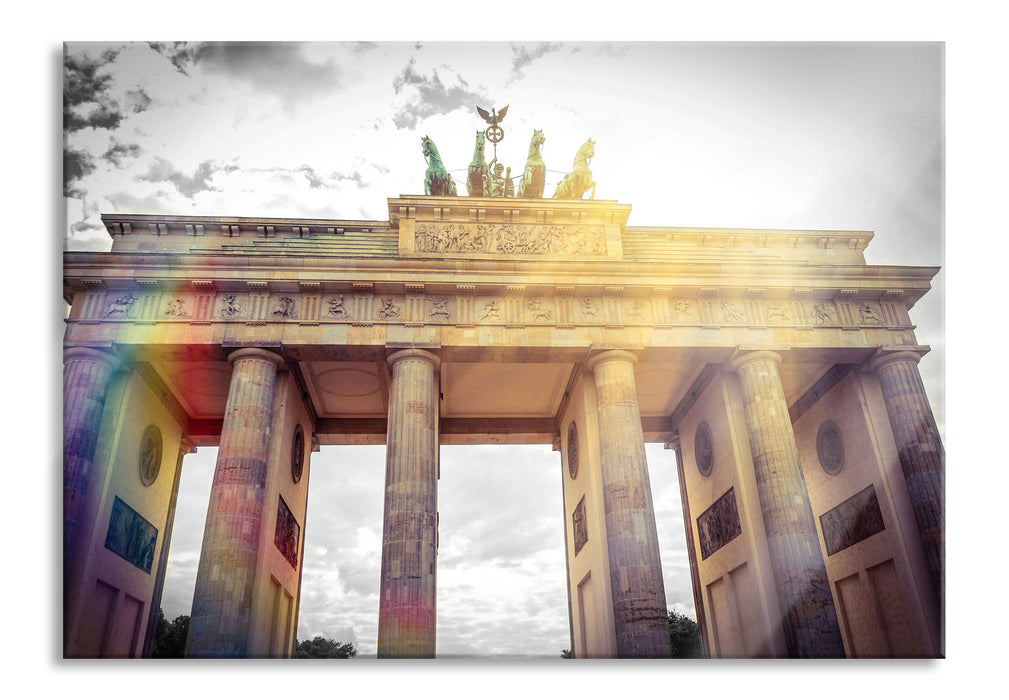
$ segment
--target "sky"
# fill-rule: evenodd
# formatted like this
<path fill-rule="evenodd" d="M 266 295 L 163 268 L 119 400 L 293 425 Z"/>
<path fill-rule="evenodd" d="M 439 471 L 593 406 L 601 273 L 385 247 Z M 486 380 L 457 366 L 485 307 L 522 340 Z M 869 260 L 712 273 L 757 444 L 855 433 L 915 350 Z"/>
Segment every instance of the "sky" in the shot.
<path fill-rule="evenodd" d="M 520 173 L 533 129 L 543 130 L 548 193 L 569 168 L 580 144 L 594 138 L 596 197 L 631 204 L 630 225 L 867 230 L 876 232 L 865 256 L 870 264 L 943 266 L 943 47 L 939 44 L 684 44 L 633 42 L 452 43 L 417 41 L 308 44 L 71 43 L 66 46 L 64 189 L 67 250 L 108 250 L 111 242 L 98 217 L 103 213 L 222 215 L 386 220 L 388 196 L 423 193 L 422 135 L 433 137 L 461 192 L 476 133 L 486 127 L 474 108 L 508 108 L 498 159 Z M 570 646 L 564 565 L 560 456 L 545 447 L 443 447 L 439 488 L 438 651 L 441 656 L 555 656 Z M 385 448 L 328 448 L 312 456 L 299 639 L 321 635 L 355 643 L 362 657 L 375 654 Z M 169 618 L 189 612 L 216 449 L 203 448 L 186 458 L 162 607 Z M 673 453 L 653 444 L 648 455 L 668 606 L 694 617 Z M 920 342 L 933 347 L 920 366 L 942 432 L 944 428 L 944 272 L 938 273 L 932 290 L 912 311 Z"/>

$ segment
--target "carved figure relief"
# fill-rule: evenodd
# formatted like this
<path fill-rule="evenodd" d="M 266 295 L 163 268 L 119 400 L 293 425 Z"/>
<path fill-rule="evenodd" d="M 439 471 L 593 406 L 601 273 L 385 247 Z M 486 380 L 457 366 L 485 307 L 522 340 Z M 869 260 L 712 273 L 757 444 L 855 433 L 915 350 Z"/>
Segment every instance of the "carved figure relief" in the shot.
<path fill-rule="evenodd" d="M 860 319 L 863 324 L 882 324 L 883 322 L 878 312 L 874 306 L 868 303 L 864 303 L 859 306 Z"/>
<path fill-rule="evenodd" d="M 499 301 L 495 299 L 491 299 L 483 304 L 478 320 L 496 320 L 500 321 L 503 320 L 499 307 Z"/>
<path fill-rule="evenodd" d="M 222 297 L 222 307 L 220 310 L 220 316 L 227 318 L 236 318 L 241 316 L 243 310 L 243 306 L 237 302 L 237 296 L 234 294 L 227 294 Z"/>
<path fill-rule="evenodd" d="M 690 303 L 685 300 L 678 300 L 675 305 L 675 314 L 677 320 L 695 320 L 695 316 L 690 310 Z"/>
<path fill-rule="evenodd" d="M 741 533 L 741 527 L 735 500 L 733 487 L 730 489 L 697 518 L 697 526 L 702 559 L 706 559 Z"/>
<path fill-rule="evenodd" d="M 379 317 L 385 320 L 399 318 L 401 313 L 400 307 L 394 303 L 393 297 L 387 297 L 382 297 L 382 305 L 378 312 Z"/>
<path fill-rule="evenodd" d="M 328 305 L 328 314 L 340 318 L 348 318 L 350 315 L 344 306 L 344 295 L 339 294 L 335 297 L 331 298 L 327 301 Z"/>
<path fill-rule="evenodd" d="M 277 305 L 273 313 L 274 317 L 285 318 L 296 318 L 295 303 L 294 299 L 290 297 L 285 296 L 279 298 L 277 301 Z"/>
<path fill-rule="evenodd" d="M 580 302 L 580 306 L 583 314 L 588 318 L 597 318 L 598 310 L 594 301 L 589 298 L 583 298 Z"/>
<path fill-rule="evenodd" d="M 184 305 L 185 300 L 181 298 L 177 298 L 169 302 L 165 311 L 165 315 L 169 316 L 182 317 L 188 316 L 189 314 Z"/>
<path fill-rule="evenodd" d="M 721 307 L 723 317 L 726 321 L 735 322 L 744 321 L 744 315 L 728 300 L 722 300 Z"/>
<path fill-rule="evenodd" d="M 443 296 L 431 297 L 432 308 L 428 315 L 432 318 L 441 317 L 447 320 L 450 316 L 450 313 L 448 309 L 448 299 Z"/>
<path fill-rule="evenodd" d="M 818 458 L 823 470 L 829 474 L 836 475 L 842 469 L 844 462 L 844 446 L 839 427 L 831 419 L 822 423 L 818 430 L 816 443 Z"/>
<path fill-rule="evenodd" d="M 826 304 L 815 304 L 813 310 L 814 320 L 819 324 L 834 322 L 833 314 L 833 310 Z"/>
<path fill-rule="evenodd" d="M 540 320 L 549 321 L 552 317 L 552 310 L 543 308 L 539 299 L 533 299 L 528 302 L 528 307 L 533 315 L 533 319 L 538 321 Z"/>
<path fill-rule="evenodd" d="M 630 319 L 638 321 L 645 321 L 646 305 L 639 300 L 635 300 L 629 314 Z"/>
<path fill-rule="evenodd" d="M 114 500 L 110 516 L 110 520 L 104 544 L 105 548 L 111 551 L 146 573 L 150 574 L 159 531 L 136 511 L 116 496 Z"/>
<path fill-rule="evenodd" d="M 420 223 L 415 231 L 415 251 L 420 252 L 465 253 L 546 254 L 583 255 L 606 255 L 604 228 L 596 226 L 533 226 L 514 224 L 448 224 Z"/>
<path fill-rule="evenodd" d="M 106 316 L 110 318 L 124 318 L 128 317 L 133 305 L 139 297 L 132 294 L 127 295 L 113 299 L 110 303 Z"/>
<path fill-rule="evenodd" d="M 576 507 L 572 515 L 572 528 L 574 540 L 575 552 L 576 557 L 587 542 L 588 537 L 587 528 L 587 521 L 584 495 Z"/>
<path fill-rule="evenodd" d="M 874 486 L 869 486 L 829 511 L 820 516 L 821 531 L 828 556 L 835 554 L 885 529 L 883 520 Z"/>
<path fill-rule="evenodd" d="M 766 312 L 768 320 L 773 320 L 788 321 L 789 317 L 782 304 L 775 302 L 776 303 L 771 303 L 766 306 Z"/>
<path fill-rule="evenodd" d="M 274 541 L 275 545 L 292 567 L 297 568 L 298 564 L 298 547 L 300 539 L 300 526 L 293 514 L 282 497 L 278 497 L 278 505 Z"/>
<path fill-rule="evenodd" d="M 138 463 L 141 482 L 146 486 L 153 484 L 159 473 L 162 460 L 162 438 L 160 430 L 156 425 L 151 425 L 146 428 L 141 438 Z"/>
<path fill-rule="evenodd" d="M 713 464 L 713 442 L 708 424 L 704 420 L 698 424 L 695 434 L 694 444 L 695 462 L 700 473 L 704 476 L 710 475 Z"/>

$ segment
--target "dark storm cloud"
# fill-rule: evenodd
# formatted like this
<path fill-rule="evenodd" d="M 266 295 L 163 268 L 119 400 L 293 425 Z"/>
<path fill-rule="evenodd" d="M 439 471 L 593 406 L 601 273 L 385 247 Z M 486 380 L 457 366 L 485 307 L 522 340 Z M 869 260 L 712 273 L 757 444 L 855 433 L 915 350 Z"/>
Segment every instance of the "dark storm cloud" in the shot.
<path fill-rule="evenodd" d="M 343 71 L 335 61 L 313 62 L 303 54 L 303 45 L 296 43 L 248 42 L 230 43 L 207 43 L 194 47 L 176 47 L 173 54 L 183 65 L 198 64 L 209 72 L 222 73 L 247 83 L 258 89 L 275 94 L 287 102 L 299 101 L 311 94 L 331 92 L 341 86 Z"/>
<path fill-rule="evenodd" d="M 64 151 L 63 173 L 64 179 L 63 186 L 64 196 L 70 198 L 78 198 L 83 196 L 84 191 L 76 185 L 82 178 L 93 172 L 96 168 L 93 156 L 84 151 L 66 147 Z"/>
<path fill-rule="evenodd" d="M 528 66 L 536 60 L 549 53 L 560 50 L 563 44 L 557 43 L 543 42 L 530 49 L 525 46 L 512 44 L 512 50 L 513 54 L 512 63 L 512 69 L 507 82 L 511 84 L 525 77 L 524 68 Z"/>
<path fill-rule="evenodd" d="M 188 68 L 193 64 L 202 45 L 201 43 L 181 42 L 148 42 L 148 45 L 154 50 L 169 60 L 175 67 L 178 72 L 188 76 Z"/>
<path fill-rule="evenodd" d="M 162 182 L 171 182 L 179 192 L 189 198 L 202 191 L 218 191 L 211 183 L 215 174 L 219 172 L 233 172 L 239 168 L 235 166 L 220 166 L 212 161 L 205 161 L 199 164 L 192 175 L 188 175 L 177 169 L 169 161 L 156 156 L 147 173 L 138 177 L 139 180 L 155 183 Z"/>
<path fill-rule="evenodd" d="M 393 122 L 397 128 L 414 128 L 420 120 L 436 115 L 449 113 L 461 108 L 473 109 L 473 105 L 486 101 L 484 94 L 470 88 L 468 84 L 462 77 L 457 77 L 456 85 L 445 85 L 435 68 L 428 77 L 415 71 L 415 59 L 411 59 L 409 63 L 393 80 L 394 92 L 399 95 L 406 88 L 416 89 L 417 93 L 408 103 L 393 116 Z"/>
<path fill-rule="evenodd" d="M 139 145 L 134 143 L 124 143 L 119 141 L 113 137 L 109 148 L 103 153 L 102 157 L 117 167 L 121 165 L 124 159 L 129 158 L 136 158 L 141 153 L 141 149 Z"/>
<path fill-rule="evenodd" d="M 63 118 L 65 134 L 86 128 L 107 129 L 117 128 L 123 117 L 121 106 L 108 94 L 113 79 L 108 67 L 118 55 L 118 50 L 108 48 L 97 58 L 66 52 L 64 58 Z"/>

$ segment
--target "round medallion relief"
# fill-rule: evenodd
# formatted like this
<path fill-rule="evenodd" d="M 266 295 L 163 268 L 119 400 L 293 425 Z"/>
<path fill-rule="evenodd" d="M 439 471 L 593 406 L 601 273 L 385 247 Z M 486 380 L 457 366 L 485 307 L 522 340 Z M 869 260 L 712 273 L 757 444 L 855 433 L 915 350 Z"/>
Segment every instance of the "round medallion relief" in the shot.
<path fill-rule="evenodd" d="M 162 438 L 160 430 L 156 425 L 150 425 L 145 430 L 141 438 L 138 461 L 140 478 L 145 487 L 151 485 L 156 479 L 160 470 L 162 458 Z"/>
<path fill-rule="evenodd" d="M 302 477 L 305 451 L 304 433 L 300 423 L 296 428 L 292 442 L 291 465 L 292 477 L 294 482 L 298 483 Z"/>
<path fill-rule="evenodd" d="M 844 462 L 844 446 L 839 427 L 831 419 L 822 423 L 818 431 L 816 443 L 818 459 L 823 470 L 828 474 L 835 475 L 842 469 Z"/>
<path fill-rule="evenodd" d="M 572 480 L 576 478 L 578 470 L 578 436 L 576 424 L 573 421 L 569 426 L 567 441 L 567 457 L 569 472 Z"/>
<path fill-rule="evenodd" d="M 704 476 L 710 475 L 713 464 L 713 443 L 709 427 L 707 423 L 703 421 L 697 426 L 694 440 L 695 462 L 700 473 Z"/>

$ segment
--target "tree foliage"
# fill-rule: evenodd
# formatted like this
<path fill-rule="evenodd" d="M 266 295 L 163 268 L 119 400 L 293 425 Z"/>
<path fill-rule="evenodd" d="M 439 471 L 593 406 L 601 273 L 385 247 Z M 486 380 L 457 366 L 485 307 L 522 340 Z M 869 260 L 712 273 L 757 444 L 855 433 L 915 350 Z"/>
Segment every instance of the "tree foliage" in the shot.
<path fill-rule="evenodd" d="M 674 611 L 669 610 L 667 618 L 672 650 L 672 658 L 703 658 L 700 630 L 696 622 L 687 616 Z"/>
<path fill-rule="evenodd" d="M 312 640 L 296 641 L 293 658 L 352 658 L 357 655 L 357 651 L 352 642 L 342 643 L 317 635 Z"/>
<path fill-rule="evenodd" d="M 190 618 L 188 615 L 180 615 L 170 622 L 166 620 L 163 611 L 159 608 L 157 621 L 151 651 L 151 658 L 184 658 Z"/>

